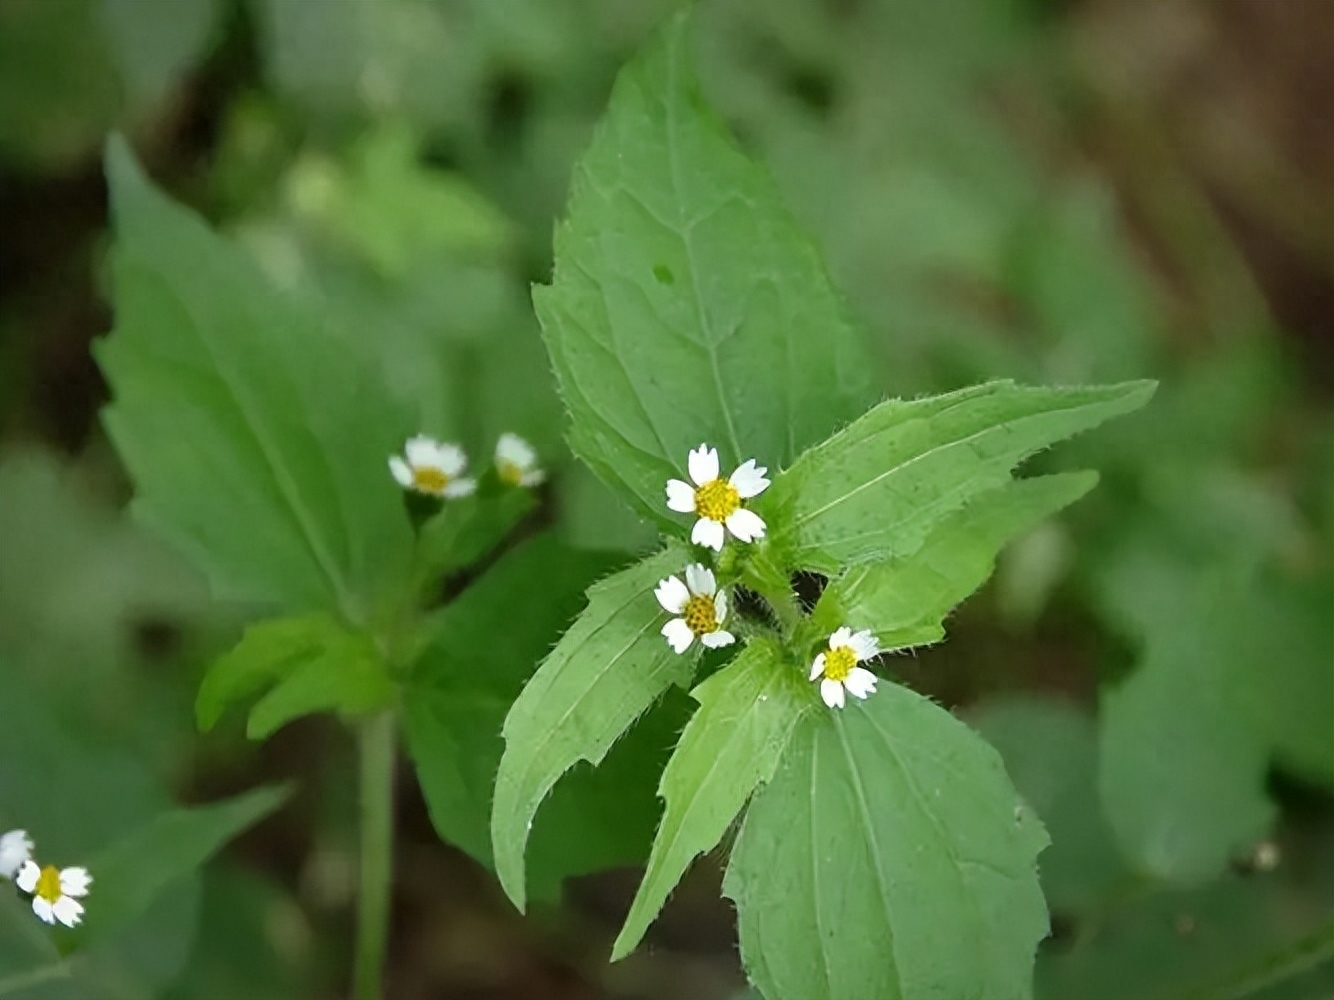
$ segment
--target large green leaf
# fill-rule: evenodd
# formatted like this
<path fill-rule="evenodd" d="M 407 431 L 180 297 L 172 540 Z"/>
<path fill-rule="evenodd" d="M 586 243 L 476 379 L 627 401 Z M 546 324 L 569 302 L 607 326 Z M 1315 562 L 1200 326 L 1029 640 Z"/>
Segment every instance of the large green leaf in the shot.
<path fill-rule="evenodd" d="M 136 484 L 136 509 L 192 556 L 221 592 L 298 609 L 335 609 L 351 621 L 364 621 L 390 589 L 404 585 L 412 540 L 398 489 L 386 470 L 386 458 L 412 429 L 399 418 L 373 375 L 377 367 L 328 335 L 317 316 L 271 289 L 242 251 L 216 236 L 196 216 L 168 200 L 146 181 L 122 140 L 113 138 L 106 153 L 116 237 L 114 260 L 116 328 L 96 351 L 115 399 L 105 413 L 105 423 Z"/>
<path fill-rule="evenodd" d="M 938 641 L 944 636 L 943 618 L 990 577 L 998 551 L 1008 542 L 1031 529 L 1048 516 L 1084 495 L 1098 481 L 1095 473 L 1070 473 L 1016 481 L 979 497 L 941 522 L 914 553 L 900 560 L 854 567 L 825 588 L 814 615 L 825 633 L 844 624 L 874 630 L 883 649 L 890 650 Z"/>
<path fill-rule="evenodd" d="M 1047 915 L 1034 861 L 1048 841 L 1042 827 L 1010 784 L 998 755 L 978 736 L 935 704 L 898 685 L 884 684 L 876 694 L 837 713 L 815 712 L 798 723 L 774 778 L 753 797 L 727 871 L 723 890 L 737 903 L 742 956 L 750 977 L 768 997 L 835 998 L 1010 998 L 1029 995 L 1035 946 L 1047 931 Z"/>
<path fill-rule="evenodd" d="M 680 548 L 671 547 L 590 587 L 587 606 L 527 684 L 505 718 L 503 733 L 506 744 L 496 778 L 491 835 L 497 874 L 508 895 L 521 910 L 525 904 L 524 850 L 531 822 L 541 801 L 561 776 L 581 759 L 597 765 L 622 733 L 673 684 L 686 685 L 695 667 L 697 646 L 683 656 L 674 653 L 658 631 L 666 618 L 653 593 L 658 580 L 682 570 L 688 558 Z"/>
<path fill-rule="evenodd" d="M 700 97 L 689 54 L 691 39 L 685 14 L 672 18 L 619 78 L 607 113 L 574 176 L 568 221 L 556 231 L 554 283 L 534 289 L 534 301 L 572 423 L 571 446 L 604 480 L 645 513 L 665 518 L 663 487 L 667 478 L 682 475 L 687 451 L 704 440 L 718 446 L 726 465 L 752 457 L 770 468 L 790 463 L 807 447 L 862 411 L 868 401 L 869 371 L 864 349 L 844 318 L 815 247 L 790 219 L 767 175 L 741 153 Z"/>
<path fill-rule="evenodd" d="M 693 858 L 715 847 L 756 786 L 771 779 L 786 742 L 802 713 L 816 705 L 802 672 L 789 661 L 781 647 L 772 641 L 756 640 L 727 667 L 708 678 L 690 693 L 700 705 L 683 732 L 658 786 L 666 807 L 645 874 L 624 925 L 612 948 L 613 961 L 632 952 Z"/>
<path fill-rule="evenodd" d="M 405 733 L 433 822 L 440 836 L 489 866 L 493 865 L 489 819 L 497 769 L 504 747 L 501 730 L 505 714 L 538 664 L 583 605 L 585 587 L 609 566 L 609 556 L 574 550 L 543 534 L 507 554 L 430 622 L 428 642 L 405 690 Z M 675 715 L 636 728 L 615 746 L 600 768 L 577 771 L 561 783 L 536 817 L 528 861 L 534 896 L 552 896 L 562 878 L 604 867 L 641 861 L 647 851 L 658 812 L 651 783 L 661 768 L 673 731 L 660 725 Z"/>
<path fill-rule="evenodd" d="M 783 563 L 832 574 L 846 565 L 905 556 L 913 553 L 944 518 L 980 494 L 1003 485 L 1018 462 L 1052 443 L 1144 405 L 1155 390 L 1151 381 L 1088 388 L 1038 388 L 995 382 L 947 394 L 910 401 L 888 400 L 804 455 L 778 478 L 756 504 L 772 528 L 769 545 Z"/>

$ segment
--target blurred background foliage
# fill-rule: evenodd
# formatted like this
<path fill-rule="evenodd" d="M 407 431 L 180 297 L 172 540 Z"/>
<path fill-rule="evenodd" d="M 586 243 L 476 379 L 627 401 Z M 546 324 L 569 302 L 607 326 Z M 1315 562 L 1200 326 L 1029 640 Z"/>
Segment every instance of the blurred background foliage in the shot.
<path fill-rule="evenodd" d="M 957 709 L 993 741 L 1054 837 L 1041 863 L 1055 931 L 1038 958 L 1039 997 L 1334 997 L 1334 426 L 1334 6 L 1308 0 L 699 0 L 696 30 L 706 90 L 746 147 L 772 168 L 793 210 L 816 235 L 876 353 L 884 393 L 911 396 L 1005 375 L 1037 383 L 1161 379 L 1155 404 L 1040 463 L 1102 470 L 1100 490 L 1008 551 L 991 586 L 953 620 L 950 641 L 889 665 L 908 683 Z M 557 471 L 540 513 L 575 547 L 633 553 L 654 538 L 562 449 L 560 411 L 526 291 L 549 274 L 551 230 L 616 70 L 673 3 L 642 0 L 8 0 L 0 5 L 0 709 L 0 829 L 24 824 L 63 852 L 88 852 L 165 803 L 205 801 L 272 779 L 300 779 L 292 800 L 118 937 L 88 995 L 123 997 L 319 997 L 339 994 L 355 889 L 349 747 L 333 725 L 305 719 L 257 749 L 234 726 L 196 737 L 190 702 L 205 664 L 239 634 L 249 610 L 213 602 L 198 575 L 121 513 L 129 491 L 96 418 L 107 397 L 88 345 L 111 325 L 103 292 L 106 208 L 99 152 L 109 129 L 128 131 L 155 177 L 250 249 L 274 284 L 341 317 L 329 338 L 371 339 L 391 385 L 438 401 L 424 428 L 482 450 L 504 429 L 527 435 Z M 696 866 L 637 955 L 608 968 L 604 956 L 635 883 L 625 871 L 585 877 L 525 920 L 511 911 L 483 868 L 438 841 L 411 780 L 402 783 L 390 994 L 399 997 L 733 997 L 745 988 L 715 865 Z M 64 996 L 14 973 L 27 915 L 0 907 L 0 997 Z"/>

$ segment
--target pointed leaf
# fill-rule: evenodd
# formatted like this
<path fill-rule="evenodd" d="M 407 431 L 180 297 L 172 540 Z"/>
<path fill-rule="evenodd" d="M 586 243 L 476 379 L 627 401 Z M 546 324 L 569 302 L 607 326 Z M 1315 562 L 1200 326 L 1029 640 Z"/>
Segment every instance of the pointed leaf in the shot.
<path fill-rule="evenodd" d="M 799 721 L 773 779 L 753 797 L 726 875 L 723 891 L 737 903 L 742 956 L 751 979 L 770 997 L 834 998 L 863 997 L 1009 998 L 1030 995 L 1034 950 L 1047 931 L 1047 916 L 1034 861 L 1048 841 L 1041 825 L 1018 798 L 995 751 L 942 708 L 898 685 L 883 684 L 876 694 L 839 712 L 817 711 Z"/>
<path fill-rule="evenodd" d="M 168 200 L 145 179 L 123 141 L 117 138 L 108 145 L 107 165 L 116 235 L 114 266 L 116 330 L 97 345 L 97 355 L 115 396 L 103 419 L 137 487 L 136 509 L 194 558 L 222 593 L 298 609 L 335 609 L 352 622 L 364 621 L 388 589 L 403 584 L 412 540 L 398 488 L 386 468 L 386 459 L 409 432 L 372 378 L 378 367 L 323 331 L 320 319 L 269 286 L 246 254 L 209 230 L 194 214 Z"/>
<path fill-rule="evenodd" d="M 524 852 L 530 825 L 540 803 L 561 775 L 581 760 L 597 765 L 622 733 L 673 684 L 687 684 L 696 662 L 698 645 L 681 656 L 673 652 L 659 632 L 667 618 L 653 594 L 659 579 L 681 572 L 689 557 L 673 546 L 618 573 L 588 589 L 588 606 L 541 665 L 508 712 L 503 729 L 506 745 L 496 779 L 491 832 L 497 875 L 510 898 L 522 910 L 526 899 Z"/>
<path fill-rule="evenodd" d="M 784 563 L 832 575 L 847 565 L 906 556 L 914 552 L 944 518 L 978 495 L 1006 484 L 1014 467 L 1030 455 L 1066 437 L 1144 405 L 1155 390 L 1152 381 L 1083 388 L 1033 388 L 1002 381 L 912 401 L 892 400 L 882 403 L 848 427 L 804 454 L 756 504 L 772 527 L 770 545 Z"/>
<path fill-rule="evenodd" d="M 691 36 L 684 13 L 671 19 L 618 79 L 610 106 L 575 173 L 568 220 L 556 231 L 553 285 L 534 288 L 534 302 L 571 421 L 571 446 L 603 479 L 644 514 L 665 520 L 664 480 L 683 474 L 686 453 L 702 441 L 716 444 L 729 465 L 753 457 L 770 468 L 790 463 L 804 449 L 859 413 L 869 401 L 869 362 L 859 338 L 848 325 L 814 245 L 785 211 L 770 177 L 744 156 L 701 98 L 690 60 Z"/>
<path fill-rule="evenodd" d="M 644 876 L 625 923 L 612 948 L 613 962 L 633 950 L 692 860 L 716 846 L 757 785 L 769 780 L 795 724 L 804 712 L 815 707 L 808 684 L 776 643 L 757 639 L 729 665 L 700 684 L 690 693 L 700 705 L 685 729 L 659 783 L 659 794 L 666 800 L 666 808 Z"/>
<path fill-rule="evenodd" d="M 1035 527 L 1045 518 L 1083 495 L 1096 484 L 1097 474 L 1086 471 L 1020 480 L 983 495 L 942 521 L 915 552 L 903 559 L 854 567 L 827 587 L 813 615 L 825 634 L 842 625 L 874 630 L 884 651 L 939 641 L 944 635 L 943 621 L 952 609 L 975 591 L 991 575 L 998 552 L 1008 542 Z"/>

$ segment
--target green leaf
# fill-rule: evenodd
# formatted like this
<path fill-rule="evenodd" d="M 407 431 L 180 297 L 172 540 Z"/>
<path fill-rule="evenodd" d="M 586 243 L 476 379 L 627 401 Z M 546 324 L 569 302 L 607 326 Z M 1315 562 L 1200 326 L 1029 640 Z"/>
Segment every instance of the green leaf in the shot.
<path fill-rule="evenodd" d="M 732 663 L 697 686 L 690 694 L 699 703 L 660 779 L 659 792 L 667 805 L 644 876 L 623 927 L 612 948 L 613 962 L 632 952 L 693 858 L 714 848 L 758 784 L 769 781 L 799 716 L 816 705 L 800 670 L 788 660 L 779 644 L 759 639 L 747 647 Z"/>
<path fill-rule="evenodd" d="M 79 937 L 90 942 L 106 938 L 132 922 L 180 879 L 192 875 L 231 839 L 278 808 L 291 792 L 287 787 L 271 787 L 258 789 L 222 802 L 199 807 L 173 809 L 88 859 L 86 866 L 94 879 L 94 887 L 86 905 L 87 915 Z"/>
<path fill-rule="evenodd" d="M 885 651 L 938 641 L 944 636 L 944 617 L 990 577 L 999 550 L 1008 542 L 1037 526 L 1042 520 L 1084 495 L 1097 483 L 1096 473 L 1084 472 L 1021 479 L 974 499 L 968 506 L 945 517 L 915 552 L 900 560 L 854 567 L 827 586 L 813 615 L 824 633 L 847 623 L 855 629 L 868 628 L 874 631 Z"/>
<path fill-rule="evenodd" d="M 107 165 L 116 235 L 114 260 L 116 328 L 95 351 L 114 393 L 103 419 L 137 487 L 136 509 L 206 569 L 216 589 L 229 596 L 268 601 L 293 610 L 334 609 L 351 622 L 365 621 L 406 578 L 412 538 L 398 488 L 386 470 L 386 458 L 410 432 L 373 376 L 378 367 L 323 329 L 320 318 L 268 286 L 245 253 L 210 232 L 197 217 L 165 198 L 146 181 L 121 138 L 108 144 Z"/>
<path fill-rule="evenodd" d="M 536 507 L 536 500 L 530 490 L 508 487 L 488 496 L 475 494 L 445 503 L 441 510 L 422 525 L 418 542 L 419 572 L 431 578 L 461 570 L 478 561 L 503 541 L 512 529 Z"/>
<path fill-rule="evenodd" d="M 683 473 L 687 451 L 704 440 L 718 446 L 725 465 L 753 457 L 771 468 L 785 464 L 863 410 L 869 399 L 869 362 L 860 339 L 847 323 L 813 242 L 795 226 L 767 174 L 744 156 L 703 101 L 691 67 L 685 14 L 674 17 L 619 76 L 608 111 L 575 172 L 568 220 L 556 233 L 553 285 L 534 288 L 534 302 L 572 424 L 570 438 L 574 451 L 640 512 L 665 520 L 664 482 Z"/>
<path fill-rule="evenodd" d="M 121 77 L 133 107 L 151 106 L 164 98 L 205 51 L 218 22 L 221 5 L 215 0 L 180 0 L 167 4 L 152 0 L 102 0 L 102 18 Z"/>
<path fill-rule="evenodd" d="M 1020 461 L 1061 439 L 1144 405 L 1155 390 L 1154 382 L 1136 382 L 1089 388 L 1033 388 L 1002 381 L 912 401 L 888 400 L 798 459 L 755 504 L 770 526 L 770 546 L 785 564 L 833 575 L 847 565 L 911 555 L 944 518 L 980 494 L 1002 486 Z"/>
<path fill-rule="evenodd" d="M 596 584 L 588 590 L 588 605 L 545 660 L 509 710 L 502 729 L 506 744 L 496 779 L 491 831 L 497 874 L 507 894 L 522 911 L 526 902 L 524 853 L 530 823 L 544 797 L 566 771 L 581 759 L 597 766 L 620 735 L 673 684 L 688 684 L 697 658 L 697 646 L 683 656 L 674 653 L 658 631 L 666 618 L 653 593 L 658 580 L 681 572 L 688 558 L 680 548 L 671 547 Z"/>
<path fill-rule="evenodd" d="M 1030 993 L 1034 949 L 1049 925 L 1034 861 L 1048 841 L 1042 827 L 1011 786 L 996 752 L 942 708 L 898 685 L 883 684 L 878 693 L 839 712 L 817 711 L 799 722 L 774 776 L 752 799 L 726 874 L 723 891 L 737 903 L 742 954 L 749 976 L 768 997 L 834 998 L 863 997 L 1012 998 Z"/>
<path fill-rule="evenodd" d="M 1044 894 L 1053 909 L 1088 910 L 1108 900 L 1116 889 L 1125 887 L 1132 879 L 1121 859 L 1097 794 L 1098 755 L 1097 732 L 1093 719 L 1071 701 L 1033 695 L 1014 695 L 984 701 L 969 711 L 967 721 L 999 752 L 1017 789 L 1042 820 L 1052 844 L 1041 856 L 1039 867 Z"/>
<path fill-rule="evenodd" d="M 329 614 L 266 621 L 248 628 L 238 645 L 211 665 L 202 683 L 196 702 L 196 718 L 201 731 L 211 729 L 230 705 L 268 691 L 251 710 L 246 734 L 253 739 L 263 739 L 294 718 L 324 710 L 336 710 L 349 715 L 365 713 L 386 704 L 395 692 L 374 641 L 368 634 L 346 630 Z"/>

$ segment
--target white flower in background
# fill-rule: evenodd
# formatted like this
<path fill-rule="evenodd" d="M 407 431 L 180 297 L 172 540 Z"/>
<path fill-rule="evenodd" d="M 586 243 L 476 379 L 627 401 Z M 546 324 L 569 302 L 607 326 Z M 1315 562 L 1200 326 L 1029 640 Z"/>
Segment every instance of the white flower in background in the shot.
<path fill-rule="evenodd" d="M 13 879 L 16 873 L 26 862 L 30 861 L 34 844 L 25 831 L 20 829 L 10 831 L 0 836 L 0 878 Z"/>
<path fill-rule="evenodd" d="M 689 474 L 695 486 L 674 478 L 666 483 L 667 506 L 673 511 L 698 514 L 699 518 L 692 531 L 691 542 L 721 551 L 725 539 L 724 528 L 740 541 L 749 542 L 764 536 L 766 528 L 763 519 L 742 506 L 742 501 L 756 496 L 771 484 L 765 476 L 767 468 L 757 466 L 754 459 L 748 460 L 736 469 L 727 480 L 720 478 L 718 451 L 702 443 L 699 448 L 688 453 Z"/>
<path fill-rule="evenodd" d="M 57 869 L 53 866 L 40 867 L 30 859 L 22 867 L 16 880 L 18 887 L 24 891 L 33 894 L 32 907 L 37 916 L 46 923 L 53 924 L 58 921 L 71 929 L 80 922 L 84 907 L 76 898 L 86 896 L 92 880 L 86 869 L 81 867 Z"/>
<path fill-rule="evenodd" d="M 475 480 L 462 477 L 468 465 L 466 454 L 457 444 L 439 442 L 427 436 L 420 435 L 407 440 L 404 450 L 405 458 L 395 455 L 390 457 L 389 466 L 394 477 L 402 487 L 437 497 L 456 498 L 472 494 L 477 486 Z"/>
<path fill-rule="evenodd" d="M 664 625 L 661 632 L 676 653 L 684 653 L 696 638 L 706 647 L 716 648 L 728 645 L 735 641 L 733 634 L 721 628 L 728 614 L 726 593 L 718 590 L 713 572 L 701 564 L 690 564 L 685 569 L 686 582 L 682 583 L 678 577 L 672 576 L 661 581 L 655 591 L 655 595 L 662 607 L 670 613 L 677 616 Z"/>
<path fill-rule="evenodd" d="M 545 471 L 538 467 L 536 453 L 530 444 L 518 435 L 511 433 L 505 433 L 500 436 L 495 449 L 495 463 L 499 477 L 504 483 L 519 487 L 534 487 L 545 480 Z"/>
<path fill-rule="evenodd" d="M 841 627 L 830 635 L 827 650 L 817 655 L 813 663 L 809 678 L 812 682 L 823 675 L 820 685 L 821 698 L 830 708 L 842 708 L 845 703 L 845 692 L 863 700 L 876 690 L 877 675 L 857 664 L 879 654 L 878 642 L 868 629 L 854 633 L 848 627 Z"/>

